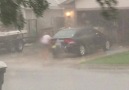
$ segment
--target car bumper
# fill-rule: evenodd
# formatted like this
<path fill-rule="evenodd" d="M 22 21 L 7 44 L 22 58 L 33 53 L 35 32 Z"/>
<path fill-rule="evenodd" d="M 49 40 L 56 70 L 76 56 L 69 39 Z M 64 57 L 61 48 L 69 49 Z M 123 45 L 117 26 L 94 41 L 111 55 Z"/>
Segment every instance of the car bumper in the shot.
<path fill-rule="evenodd" d="M 74 44 L 70 44 L 70 45 L 63 46 L 59 46 L 53 45 L 51 48 L 52 52 L 55 53 L 60 53 L 58 54 L 67 53 L 77 53 L 78 49 L 78 45 Z"/>

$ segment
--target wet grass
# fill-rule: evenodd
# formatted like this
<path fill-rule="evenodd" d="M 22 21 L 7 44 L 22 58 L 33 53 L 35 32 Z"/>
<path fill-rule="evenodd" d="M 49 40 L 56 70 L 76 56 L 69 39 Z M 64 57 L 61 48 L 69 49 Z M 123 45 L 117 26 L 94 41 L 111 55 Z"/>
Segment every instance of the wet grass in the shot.
<path fill-rule="evenodd" d="M 93 60 L 87 61 L 84 63 L 89 64 L 129 64 L 129 52 L 123 52 L 125 53 L 121 53 L 117 54 L 104 57 L 98 58 Z"/>

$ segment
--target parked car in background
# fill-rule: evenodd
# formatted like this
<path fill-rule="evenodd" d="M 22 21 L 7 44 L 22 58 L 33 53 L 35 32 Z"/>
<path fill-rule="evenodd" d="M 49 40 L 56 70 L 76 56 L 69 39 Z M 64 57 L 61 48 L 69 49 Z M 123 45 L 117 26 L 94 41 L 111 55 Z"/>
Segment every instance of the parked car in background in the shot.
<path fill-rule="evenodd" d="M 24 47 L 24 41 L 25 41 L 23 36 L 25 32 L 24 32 L 17 30 L 11 30 L 9 31 L 0 31 L 0 49 L 5 48 L 10 51 L 15 51 L 22 52 L 22 51 Z"/>
<path fill-rule="evenodd" d="M 53 37 L 51 41 L 52 47 L 51 45 L 51 50 L 54 57 L 56 57 L 61 54 L 65 52 L 66 53 L 72 53 L 82 56 L 86 54 L 92 52 L 90 51 L 95 50 L 101 48 L 105 51 L 105 50 L 109 50 L 111 45 L 111 42 L 110 41 L 105 35 L 98 31 L 92 28 L 65 28 L 67 29 L 63 29 L 56 33 Z"/>

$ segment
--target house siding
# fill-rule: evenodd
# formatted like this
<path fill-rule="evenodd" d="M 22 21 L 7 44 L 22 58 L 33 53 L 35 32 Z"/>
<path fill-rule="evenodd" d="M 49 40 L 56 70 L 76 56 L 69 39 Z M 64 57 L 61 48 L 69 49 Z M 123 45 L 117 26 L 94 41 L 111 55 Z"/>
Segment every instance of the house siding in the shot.
<path fill-rule="evenodd" d="M 127 42 L 129 37 L 129 16 L 128 18 L 129 14 L 129 9 L 125 9 L 123 10 L 124 9 L 120 10 L 119 11 L 118 19 L 117 19 L 114 21 L 112 21 L 106 20 L 102 17 L 101 12 L 100 10 L 94 10 L 78 11 L 77 14 L 77 22 L 79 26 L 91 26 L 95 28 L 97 27 L 98 29 L 99 30 L 104 33 L 110 38 L 111 38 L 113 42 Z"/>
<path fill-rule="evenodd" d="M 129 0 L 117 0 L 118 2 L 117 6 L 115 7 L 117 8 L 119 12 L 118 17 L 117 19 L 113 21 L 105 20 L 101 14 L 101 10 L 100 5 L 96 2 L 94 1 L 96 0 L 75 0 L 73 3 L 75 4 L 75 8 L 71 8 L 75 11 L 75 16 L 77 17 L 73 19 L 76 19 L 72 21 L 74 21 L 73 24 L 76 23 L 77 26 L 91 26 L 98 29 L 99 30 L 104 33 L 110 38 L 111 38 L 113 42 L 129 42 L 128 37 L 129 39 Z M 71 3 L 69 4 L 64 5 L 64 7 L 66 11 L 69 8 L 65 8 L 67 6 L 72 5 Z M 66 23 L 67 25 L 67 22 Z"/>
<path fill-rule="evenodd" d="M 52 33 L 56 32 L 56 28 L 57 29 L 64 26 L 64 20 L 63 9 L 48 9 L 43 13 L 43 17 L 41 17 L 37 18 L 32 10 L 33 9 L 25 9 L 24 12 L 25 21 L 26 21 L 24 29 L 28 30 L 29 34 L 29 35 L 34 36 L 39 35 L 39 37 L 41 33 L 42 34 L 45 30 L 46 32 L 46 30 L 51 32 Z"/>
<path fill-rule="evenodd" d="M 75 1 L 76 9 L 78 10 L 82 10 L 86 9 L 84 10 L 92 9 L 97 10 L 95 9 L 100 9 L 100 7 L 98 3 L 94 0 L 77 0 Z M 129 0 L 117 0 L 118 2 L 119 3 L 115 6 L 120 9 L 123 8 L 129 8 Z"/>
<path fill-rule="evenodd" d="M 37 18 L 37 28 L 39 33 L 42 33 L 47 30 L 53 32 L 51 33 L 55 33 L 56 32 L 58 28 L 60 28 L 64 26 L 64 21 L 63 10 L 62 9 L 58 9 L 52 10 L 54 9 L 50 9 L 46 11 L 45 12 L 43 15 L 43 17 Z"/>

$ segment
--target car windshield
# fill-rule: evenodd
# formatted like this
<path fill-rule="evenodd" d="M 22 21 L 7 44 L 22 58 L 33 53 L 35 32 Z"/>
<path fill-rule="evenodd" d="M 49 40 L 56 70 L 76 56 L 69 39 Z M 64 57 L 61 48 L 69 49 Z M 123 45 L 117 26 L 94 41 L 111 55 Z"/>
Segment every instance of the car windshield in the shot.
<path fill-rule="evenodd" d="M 69 38 L 73 37 L 76 32 L 76 30 L 72 29 L 64 29 L 66 30 L 62 30 L 58 32 L 54 35 L 54 38 Z"/>

